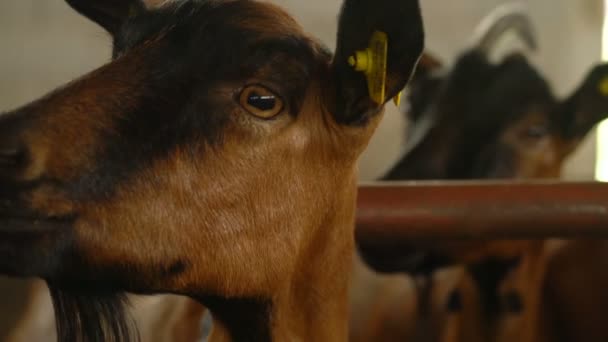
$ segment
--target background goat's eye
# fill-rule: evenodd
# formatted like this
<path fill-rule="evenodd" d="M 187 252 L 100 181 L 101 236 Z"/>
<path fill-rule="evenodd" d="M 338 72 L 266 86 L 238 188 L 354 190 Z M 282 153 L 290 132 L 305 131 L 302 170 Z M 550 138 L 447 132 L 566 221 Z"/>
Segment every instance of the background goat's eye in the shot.
<path fill-rule="evenodd" d="M 283 102 L 281 98 L 265 87 L 255 85 L 257 86 L 248 86 L 241 92 L 239 101 L 242 107 L 254 116 L 266 119 L 272 118 L 279 114 L 283 109 Z"/>

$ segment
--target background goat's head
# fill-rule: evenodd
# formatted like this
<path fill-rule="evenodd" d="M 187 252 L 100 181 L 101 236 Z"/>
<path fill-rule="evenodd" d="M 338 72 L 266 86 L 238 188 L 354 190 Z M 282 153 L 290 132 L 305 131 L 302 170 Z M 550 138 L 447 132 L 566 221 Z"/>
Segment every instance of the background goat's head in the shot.
<path fill-rule="evenodd" d="M 458 62 L 443 85 L 440 93 L 432 105 L 440 116 L 426 138 L 388 174 L 387 179 L 421 179 L 425 171 L 435 179 L 508 179 L 559 178 L 563 162 L 575 149 L 591 129 L 608 114 L 608 98 L 602 91 L 602 84 L 608 75 L 608 65 L 600 65 L 592 69 L 574 94 L 562 101 L 558 101 L 552 94 L 547 83 L 521 55 L 512 55 L 498 65 L 489 64 L 478 52 L 474 51 L 464 55 Z M 475 261 L 493 254 L 498 257 L 517 256 L 528 243 L 514 243 L 510 241 L 494 241 L 496 242 L 444 243 L 437 244 L 433 258 L 427 255 L 426 263 L 441 264 L 449 259 L 457 261 Z M 416 173 L 415 177 L 401 178 L 400 173 L 408 173 L 408 165 Z M 429 158 L 422 161 L 420 153 Z M 424 248 L 423 243 L 413 249 Z M 421 260 L 419 255 L 413 259 Z"/>
<path fill-rule="evenodd" d="M 0 272 L 14 275 L 43 277 L 52 287 L 59 314 L 75 308 L 89 311 L 74 321 L 78 324 L 105 324 L 94 315 L 105 307 L 90 305 L 91 296 L 126 291 L 142 293 L 171 292 L 197 297 L 213 310 L 227 297 L 271 301 L 283 295 L 307 293 L 299 287 L 315 287 L 321 273 L 335 278 L 327 297 L 341 299 L 348 277 L 336 263 L 350 264 L 356 183 L 356 161 L 374 131 L 383 107 L 370 99 L 364 76 L 347 65 L 347 56 L 367 47 L 373 30 L 386 31 L 389 41 L 387 99 L 397 94 L 409 79 L 422 49 L 423 37 L 418 1 L 346 1 L 342 12 L 335 58 L 324 48 L 305 34 L 292 18 L 274 5 L 252 1 L 182 1 L 149 11 L 136 0 L 68 0 L 71 6 L 105 28 L 113 37 L 114 61 L 37 101 L 0 117 Z M 68 303 L 70 296 L 80 299 Z"/>

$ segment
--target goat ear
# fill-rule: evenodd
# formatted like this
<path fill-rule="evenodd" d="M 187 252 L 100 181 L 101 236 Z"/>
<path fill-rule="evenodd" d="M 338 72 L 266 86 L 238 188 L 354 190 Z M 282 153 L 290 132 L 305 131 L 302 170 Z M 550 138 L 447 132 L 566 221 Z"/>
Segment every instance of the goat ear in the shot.
<path fill-rule="evenodd" d="M 583 139 L 588 132 L 598 123 L 608 117 L 608 64 L 603 64 L 594 67 L 576 91 L 560 105 L 558 112 L 558 120 L 562 137 L 567 141 L 575 143 Z"/>
<path fill-rule="evenodd" d="M 130 15 L 145 8 L 144 4 L 138 0 L 65 0 L 69 5 L 78 12 L 101 26 L 113 36 L 115 36 L 122 25 Z"/>
<path fill-rule="evenodd" d="M 340 17 L 338 30 L 337 47 L 333 67 L 336 85 L 336 120 L 341 123 L 350 124 L 362 121 L 379 110 L 388 101 L 400 93 L 411 78 L 424 46 L 424 32 L 418 0 L 345 0 Z M 364 72 L 355 70 L 354 65 L 357 61 L 357 52 L 373 51 L 378 47 L 372 40 L 377 38 L 378 34 L 387 42 L 386 57 L 385 61 L 374 61 L 373 65 L 385 71 L 384 93 L 382 97 L 374 96 L 368 87 L 368 83 L 377 86 L 378 78 L 370 81 Z"/>

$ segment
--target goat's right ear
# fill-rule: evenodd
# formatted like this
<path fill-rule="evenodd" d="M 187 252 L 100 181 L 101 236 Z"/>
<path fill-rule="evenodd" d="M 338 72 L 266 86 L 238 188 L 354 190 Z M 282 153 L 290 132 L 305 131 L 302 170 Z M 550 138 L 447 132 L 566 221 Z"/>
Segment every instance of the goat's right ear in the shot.
<path fill-rule="evenodd" d="M 69 5 L 78 12 L 101 26 L 113 36 L 115 36 L 122 25 L 127 19 L 131 15 L 145 8 L 144 4 L 139 0 L 65 0 Z"/>
<path fill-rule="evenodd" d="M 379 111 L 385 103 L 397 95 L 405 86 L 411 78 L 424 46 L 424 30 L 418 0 L 345 0 L 339 21 L 337 45 L 333 68 L 336 85 L 336 104 L 335 113 L 337 121 L 344 124 L 363 122 L 371 115 Z M 370 42 L 375 35 L 387 40 L 386 61 L 374 61 L 374 67 L 381 67 L 386 73 L 384 96 L 372 96 L 368 86 L 368 80 L 365 73 L 354 69 L 357 53 L 368 50 L 377 50 L 378 46 Z"/>

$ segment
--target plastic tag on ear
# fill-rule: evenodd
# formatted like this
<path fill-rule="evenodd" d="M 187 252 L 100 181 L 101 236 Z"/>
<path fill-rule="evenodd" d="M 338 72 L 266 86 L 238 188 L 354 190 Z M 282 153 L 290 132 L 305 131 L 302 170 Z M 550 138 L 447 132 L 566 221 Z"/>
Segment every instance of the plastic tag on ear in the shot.
<path fill-rule="evenodd" d="M 400 91 L 393 99 L 394 104 L 398 107 L 400 107 L 402 97 L 403 93 L 403 91 Z"/>
<path fill-rule="evenodd" d="M 355 70 L 365 74 L 367 81 L 370 98 L 378 104 L 383 104 L 385 101 L 387 65 L 388 39 L 386 33 L 378 31 L 374 31 L 370 40 L 369 47 L 362 51 L 356 51 L 354 56 L 349 57 L 348 62 Z"/>

